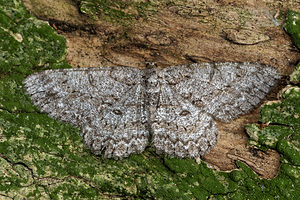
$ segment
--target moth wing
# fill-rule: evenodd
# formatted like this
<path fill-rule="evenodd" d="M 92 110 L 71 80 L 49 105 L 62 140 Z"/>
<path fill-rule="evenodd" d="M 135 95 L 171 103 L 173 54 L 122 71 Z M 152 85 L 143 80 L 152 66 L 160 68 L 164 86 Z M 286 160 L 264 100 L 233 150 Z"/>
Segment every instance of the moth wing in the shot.
<path fill-rule="evenodd" d="M 280 78 L 281 78 L 280 73 L 277 69 L 269 65 L 254 63 L 228 63 L 213 63 L 195 64 L 183 66 L 177 66 L 173 69 L 169 68 L 163 69 L 167 72 L 167 76 L 172 81 L 177 80 L 176 84 L 173 84 L 173 90 L 184 99 L 188 99 L 193 104 L 202 109 L 207 113 L 211 115 L 216 119 L 223 122 L 228 122 L 243 114 L 246 114 L 259 104 L 277 83 Z"/>
<path fill-rule="evenodd" d="M 216 123 L 214 119 L 225 122 L 228 122 L 236 118 L 241 114 L 245 114 L 258 105 L 261 101 L 277 82 L 280 78 L 280 74 L 277 69 L 267 65 L 251 63 L 220 63 L 216 64 L 210 63 L 197 64 L 167 67 L 159 72 L 158 79 L 158 104 L 152 118 L 152 131 L 153 129 L 152 144 L 157 152 L 179 157 L 196 157 L 206 153 L 217 144 L 218 131 Z M 156 91 L 152 87 L 150 91 Z"/>
<path fill-rule="evenodd" d="M 147 120 L 147 115 L 143 108 L 143 98 L 144 88 L 141 83 L 142 71 L 136 68 L 120 67 L 107 67 L 103 68 L 91 68 L 71 69 L 49 70 L 33 74 L 26 78 L 23 82 L 25 91 L 31 98 L 34 104 L 39 107 L 41 111 L 47 113 L 53 118 L 82 127 L 82 134 L 86 148 L 87 147 L 96 154 L 100 154 L 104 149 L 106 157 L 122 158 L 127 156 L 132 153 L 137 153 L 142 152 L 147 144 L 148 132 L 143 125 L 143 121 Z"/>

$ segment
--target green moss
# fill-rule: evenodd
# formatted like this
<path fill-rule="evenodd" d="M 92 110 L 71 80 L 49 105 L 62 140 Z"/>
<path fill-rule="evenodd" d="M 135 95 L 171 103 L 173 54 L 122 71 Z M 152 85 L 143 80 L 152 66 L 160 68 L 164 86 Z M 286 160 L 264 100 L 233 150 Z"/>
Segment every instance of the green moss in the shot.
<path fill-rule="evenodd" d="M 300 49 L 300 13 L 296 12 L 297 11 L 288 10 L 287 16 L 286 17 L 286 21 L 284 27 L 286 31 L 290 34 L 293 39 L 296 46 Z"/>
<path fill-rule="evenodd" d="M 254 144 L 258 147 L 259 147 L 263 150 L 265 150 L 269 148 L 275 148 L 278 146 L 278 142 L 291 135 L 295 132 L 293 130 L 291 127 L 279 126 L 269 126 L 262 129 L 261 129 L 259 125 L 253 124 L 247 126 L 247 132 L 250 137 L 249 143 Z"/>
<path fill-rule="evenodd" d="M 21 83 L 24 78 L 24 75 L 18 74 L 12 74 L 11 76 L 3 75 L 1 76 L 0 81 L 0 109 L 5 109 L 11 112 L 32 112 L 37 111 L 27 96 L 26 96 Z"/>
<path fill-rule="evenodd" d="M 278 151 L 282 156 L 282 163 L 279 174 L 277 177 L 272 180 L 263 180 L 269 188 L 278 187 L 276 192 L 269 189 L 269 193 L 277 198 L 292 199 L 297 199 L 300 192 L 299 178 L 300 172 L 299 168 L 300 160 L 300 120 L 299 116 L 300 110 L 300 88 L 295 86 L 293 87 L 287 87 L 283 93 L 281 102 L 268 105 L 264 105 L 261 109 L 261 113 L 260 120 L 264 123 L 269 122 L 268 126 L 261 128 L 257 125 L 249 125 L 247 128 L 247 132 L 250 137 L 251 144 L 254 144 L 258 147 L 272 148 Z"/>
<path fill-rule="evenodd" d="M 31 17 L 18 0 L 15 5 L 10 1 L 1 1 L 0 4 L 1 8 L 0 17 L 1 21 L 0 40 L 1 45 L 0 48 L 0 74 L 14 73 L 18 72 L 27 75 L 33 72 L 32 68 L 42 70 L 48 68 L 68 67 L 65 61 L 64 62 L 66 48 L 65 47 L 65 39 L 55 34 L 52 28 L 45 22 L 37 20 Z"/>
<path fill-rule="evenodd" d="M 298 134 L 300 130 L 300 115 L 299 117 L 300 109 L 300 88 L 295 86 L 296 87 L 291 87 L 286 90 L 282 95 L 283 101 L 279 103 L 275 103 L 270 105 L 266 105 L 262 107 L 261 112 L 260 121 L 265 122 L 269 122 L 278 124 L 293 128 Z"/>
<path fill-rule="evenodd" d="M 262 180 L 246 165 L 241 162 L 236 162 L 239 169 L 228 173 L 220 172 L 210 168 L 203 162 L 199 165 L 194 160 L 169 158 L 164 156 L 159 156 L 150 148 L 138 155 L 133 155 L 126 159 L 120 160 L 105 159 L 101 156 L 95 156 L 83 147 L 80 129 L 54 120 L 39 111 L 25 94 L 23 90 L 22 80 L 29 74 L 49 68 L 62 68 L 69 67 L 64 60 L 66 48 L 65 39 L 55 33 L 51 27 L 29 15 L 24 8 L 20 0 L 0 1 L 1 44 L 0 77 L 0 198 L 33 199 L 100 199 L 104 198 L 135 199 L 261 199 L 279 198 L 284 199 L 297 199 L 299 192 L 299 116 L 299 91 L 298 87 L 292 87 L 283 94 L 283 102 L 264 106 L 260 120 L 272 124 L 261 130 L 257 125 L 250 125 L 247 130 L 252 140 L 258 145 L 268 148 L 274 148 L 282 154 L 282 163 L 279 175 L 272 180 Z"/>
<path fill-rule="evenodd" d="M 250 143 L 264 150 L 270 148 L 277 150 L 278 152 L 282 154 L 282 162 L 290 163 L 292 165 L 300 165 L 300 143 L 299 145 L 300 139 L 299 135 L 300 131 L 300 87 L 288 87 L 282 95 L 283 100 L 278 103 L 274 103 L 270 105 L 266 105 L 261 108 L 261 112 L 260 121 L 263 123 L 269 123 L 269 125 L 261 129 L 260 126 L 255 124 L 247 126 L 247 132 L 250 137 Z"/>
<path fill-rule="evenodd" d="M 251 143 L 259 147 L 273 148 L 280 152 L 283 156 L 282 160 L 293 165 L 300 165 L 300 151 L 299 153 L 300 145 L 300 139 L 299 135 L 300 131 L 300 88 L 295 86 L 296 87 L 288 87 L 282 95 L 283 100 L 279 103 L 274 103 L 270 105 L 266 105 L 261 108 L 261 113 L 260 120 L 264 123 L 268 122 L 269 126 L 261 128 L 257 125 L 251 125 L 247 127 L 247 133 L 249 134 Z"/>
<path fill-rule="evenodd" d="M 299 62 L 294 71 L 290 76 L 290 81 L 295 84 L 299 84 L 300 82 L 300 64 Z"/>

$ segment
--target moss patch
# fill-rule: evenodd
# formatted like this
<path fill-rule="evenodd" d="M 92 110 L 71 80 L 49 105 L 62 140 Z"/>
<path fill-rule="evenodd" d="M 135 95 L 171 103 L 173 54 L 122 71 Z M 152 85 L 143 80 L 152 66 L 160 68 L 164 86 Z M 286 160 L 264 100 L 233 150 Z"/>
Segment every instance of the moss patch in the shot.
<path fill-rule="evenodd" d="M 283 101 L 279 103 L 274 103 L 270 105 L 266 105 L 262 107 L 261 112 L 260 121 L 263 123 L 269 123 L 269 125 L 263 128 L 258 125 L 253 124 L 247 127 L 247 132 L 250 137 L 250 143 L 262 148 L 271 148 L 275 149 L 282 154 L 282 161 L 294 165 L 300 165 L 300 154 L 299 150 L 300 146 L 300 115 L 300 87 L 289 87 L 282 95 Z"/>
<path fill-rule="evenodd" d="M 299 13 L 295 11 L 289 10 L 286 17 L 286 22 L 284 27 L 285 29 L 292 37 L 296 46 L 300 49 L 300 13 Z"/>
<path fill-rule="evenodd" d="M 299 84 L 300 82 L 300 64 L 299 62 L 294 71 L 290 76 L 290 81 L 294 84 Z"/>
<path fill-rule="evenodd" d="M 0 36 L 1 49 L 0 70 L 1 75 L 11 73 L 18 73 L 26 75 L 31 73 L 37 70 L 41 70 L 49 68 L 53 68 L 67 67 L 64 57 L 66 49 L 65 48 L 65 39 L 55 34 L 50 26 L 45 22 L 37 20 L 30 16 L 27 12 L 24 7 L 20 7 L 22 4 L 18 1 L 6 1 L 2 0 L 0 6 L 1 6 L 0 17 L 1 21 Z M 19 7 L 15 7 L 17 3 Z"/>
<path fill-rule="evenodd" d="M 126 199 L 130 198 L 145 199 L 268 199 L 276 198 L 281 199 L 296 199 L 300 194 L 299 171 L 299 115 L 299 89 L 293 87 L 284 93 L 282 103 L 263 106 L 261 120 L 265 122 L 270 121 L 275 124 L 262 130 L 253 125 L 248 128 L 249 134 L 252 130 L 256 145 L 274 148 L 283 154 L 282 164 L 279 175 L 272 180 L 262 180 L 245 164 L 237 162 L 239 169 L 228 173 L 216 171 L 210 168 L 203 162 L 199 165 L 192 159 L 177 159 L 156 155 L 150 147 L 142 154 L 134 155 L 127 159 L 119 160 L 105 159 L 101 156 L 95 156 L 83 147 L 79 129 L 52 119 L 38 110 L 24 93 L 22 87 L 22 80 L 28 75 L 34 72 L 50 68 L 64 68 L 69 67 L 64 60 L 65 52 L 65 39 L 57 35 L 47 23 L 38 20 L 27 13 L 20 0 L 0 0 L 1 11 L 0 48 L 1 55 L 0 74 L 0 199 L 14 198 L 23 199 L 90 199 L 109 198 Z"/>

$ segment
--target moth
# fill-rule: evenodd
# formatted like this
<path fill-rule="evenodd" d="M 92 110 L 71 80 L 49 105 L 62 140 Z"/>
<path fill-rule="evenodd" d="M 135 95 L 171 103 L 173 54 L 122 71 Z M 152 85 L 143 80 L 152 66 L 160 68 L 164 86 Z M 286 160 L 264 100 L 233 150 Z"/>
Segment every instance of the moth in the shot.
<path fill-rule="evenodd" d="M 198 63 L 186 65 L 170 66 L 162 69 L 152 68 L 141 69 L 129 67 L 111 67 L 68 69 L 48 70 L 32 74 L 23 81 L 25 91 L 31 98 L 34 104 L 51 117 L 81 128 L 84 145 L 97 155 L 103 152 L 105 157 L 122 158 L 127 157 L 131 154 L 141 153 L 149 143 L 158 153 L 181 158 L 187 157 L 194 158 L 204 155 L 216 145 L 218 137 L 218 130 L 216 121 L 229 122 L 241 115 L 247 113 L 257 106 L 276 84 L 281 77 L 277 69 L 268 65 L 256 63 L 239 63 L 226 62 L 222 63 Z"/>

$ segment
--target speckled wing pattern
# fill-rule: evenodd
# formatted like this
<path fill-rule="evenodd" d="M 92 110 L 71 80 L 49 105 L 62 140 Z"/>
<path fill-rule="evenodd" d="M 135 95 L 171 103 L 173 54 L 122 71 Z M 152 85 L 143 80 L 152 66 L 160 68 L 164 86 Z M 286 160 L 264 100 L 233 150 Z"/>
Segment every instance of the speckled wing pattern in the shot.
<path fill-rule="evenodd" d="M 106 68 L 63 69 L 57 70 L 49 70 L 34 74 L 28 77 L 24 80 L 26 92 L 31 96 L 33 103 L 39 107 L 42 112 L 48 113 L 53 118 L 78 126 L 82 128 L 82 135 L 85 146 L 91 150 L 94 154 L 100 154 L 105 148 L 105 156 L 117 158 L 127 157 L 130 153 L 139 153 L 143 151 L 148 142 L 149 133 L 145 125 L 148 115 L 145 113 L 143 97 L 144 89 L 142 75 L 143 71 L 134 68 L 118 67 L 108 67 Z"/>
<path fill-rule="evenodd" d="M 167 67 L 157 73 L 153 79 L 157 82 L 155 88 L 160 88 L 159 92 L 159 98 L 156 111 L 152 113 L 152 144 L 156 151 L 172 156 L 181 157 L 195 157 L 203 155 L 216 145 L 218 136 L 218 131 L 216 123 L 214 119 L 224 122 L 229 122 L 236 118 L 241 114 L 245 114 L 258 105 L 265 96 L 274 86 L 280 78 L 280 74 L 278 70 L 270 66 L 256 63 L 205 63 L 197 64 Z"/>
<path fill-rule="evenodd" d="M 54 118 L 82 128 L 82 135 L 85 146 L 97 155 L 104 151 L 105 157 L 122 158 L 134 153 L 141 153 L 147 145 L 149 139 L 156 152 L 181 158 L 186 157 L 197 157 L 206 153 L 217 144 L 218 131 L 215 119 L 224 122 L 228 122 L 249 111 L 258 104 L 272 88 L 280 77 L 278 70 L 270 66 L 256 63 L 227 63 L 208 63 L 174 66 L 167 67 L 161 70 L 154 68 L 140 70 L 136 68 L 124 67 L 111 67 L 72 69 L 48 70 L 31 75 L 24 80 L 25 90 L 30 96 L 34 104 Z"/>

